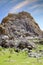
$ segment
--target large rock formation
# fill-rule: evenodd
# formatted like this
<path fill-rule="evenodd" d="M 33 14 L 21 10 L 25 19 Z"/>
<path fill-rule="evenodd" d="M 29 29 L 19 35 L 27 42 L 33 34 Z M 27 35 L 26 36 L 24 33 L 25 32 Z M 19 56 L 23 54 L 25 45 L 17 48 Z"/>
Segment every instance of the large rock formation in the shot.
<path fill-rule="evenodd" d="M 15 36 L 26 35 L 28 33 L 27 37 L 29 35 L 33 35 L 38 36 L 42 34 L 42 33 L 39 26 L 38 25 L 30 14 L 26 12 L 21 12 L 17 14 L 8 14 L 8 16 L 3 19 L 1 24 L 6 28 L 7 33 L 5 33 L 13 36 Z"/>
<path fill-rule="evenodd" d="M 17 14 L 10 14 L 9 12 L 8 16 L 5 17 L 2 21 L 0 25 L 0 36 L 2 40 L 2 37 L 4 34 L 6 38 L 7 35 L 9 38 L 10 39 L 7 39 L 8 43 L 9 44 L 6 44 L 6 46 L 10 46 L 10 42 L 8 41 L 12 40 L 15 41 L 15 40 L 19 39 L 19 41 L 22 37 L 22 39 L 28 36 L 41 36 L 42 34 L 42 30 L 41 32 L 40 28 L 33 18 L 30 14 L 30 13 L 25 12 L 21 12 Z M 1 40 L 0 46 L 2 43 L 2 42 Z M 6 43 L 7 43 L 5 40 L 4 39 L 5 43 Z M 11 45 L 14 46 L 14 44 Z M 27 39 L 26 38 L 26 40 L 27 40 Z M 12 41 L 12 43 L 13 43 L 13 42 Z M 15 43 L 16 42 L 14 42 L 14 43 Z M 30 45 L 31 45 L 31 44 L 30 43 Z M 4 44 L 4 46 L 5 46 L 5 45 Z M 33 47 L 33 46 L 32 45 L 32 47 Z"/>

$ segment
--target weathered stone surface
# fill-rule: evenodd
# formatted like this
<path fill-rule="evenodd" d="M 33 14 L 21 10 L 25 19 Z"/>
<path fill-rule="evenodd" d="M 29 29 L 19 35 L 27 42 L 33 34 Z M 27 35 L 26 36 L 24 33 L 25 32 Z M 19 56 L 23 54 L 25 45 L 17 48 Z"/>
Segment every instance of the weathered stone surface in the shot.
<path fill-rule="evenodd" d="M 2 40 L 1 44 L 0 45 L 1 46 L 6 48 L 10 47 L 14 47 L 15 45 L 14 46 L 14 41 L 12 40 Z"/>
<path fill-rule="evenodd" d="M 15 47 L 21 49 L 21 50 L 25 48 L 30 49 L 28 50 L 32 50 L 32 48 L 36 48 L 36 47 L 35 43 L 31 42 L 24 38 L 19 39 L 15 40 Z"/>
<path fill-rule="evenodd" d="M 29 52 L 29 57 L 31 57 L 38 58 L 42 56 L 42 54 L 41 53 L 31 52 L 30 54 Z"/>
<path fill-rule="evenodd" d="M 4 26 L 0 24 L 0 34 L 6 34 L 6 30 Z"/>
<path fill-rule="evenodd" d="M 34 35 L 38 36 L 42 34 L 42 30 L 41 32 L 40 28 L 33 18 L 29 13 L 25 12 L 21 12 L 17 14 L 8 14 L 8 16 L 3 19 L 1 24 L 6 28 L 7 34 L 17 37 L 19 37 L 19 33 L 21 35 L 25 34 L 26 36 L 28 35 L 24 32 L 27 32 L 29 36 L 30 34 L 30 36 Z M 10 30 L 10 31 L 9 32 L 9 30 Z"/>
<path fill-rule="evenodd" d="M 30 13 L 25 12 L 21 12 L 17 14 L 7 14 L 9 15 L 5 17 L 2 21 L 0 25 L 0 45 L 3 47 L 13 47 L 22 49 L 27 48 L 31 49 L 36 47 L 35 43 L 28 41 L 27 36 L 29 38 L 30 35 L 32 39 L 34 35 L 35 36 L 39 36 L 40 35 L 41 37 L 42 31 L 41 32 L 40 28 L 33 18 L 30 14 Z"/>

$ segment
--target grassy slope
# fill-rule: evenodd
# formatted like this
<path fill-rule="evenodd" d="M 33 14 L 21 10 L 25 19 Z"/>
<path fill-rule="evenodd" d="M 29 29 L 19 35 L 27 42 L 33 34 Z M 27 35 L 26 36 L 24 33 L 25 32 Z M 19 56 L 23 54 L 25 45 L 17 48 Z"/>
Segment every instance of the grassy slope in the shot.
<path fill-rule="evenodd" d="M 13 50 L 11 49 L 12 50 L 11 53 L 9 49 L 1 49 L 0 52 L 0 65 L 43 65 L 43 56 L 41 59 L 40 57 L 38 61 L 37 58 L 32 58 L 27 56 L 26 52 L 23 51 L 18 53 L 14 52 L 14 48 Z M 39 45 L 42 50 L 43 48 L 43 46 L 41 46 Z"/>

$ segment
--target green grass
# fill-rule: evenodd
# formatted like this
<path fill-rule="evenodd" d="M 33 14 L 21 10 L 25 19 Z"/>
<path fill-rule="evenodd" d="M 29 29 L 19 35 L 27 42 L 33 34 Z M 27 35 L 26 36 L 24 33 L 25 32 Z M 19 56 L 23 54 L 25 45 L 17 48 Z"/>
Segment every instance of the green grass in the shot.
<path fill-rule="evenodd" d="M 38 61 L 37 58 L 33 58 L 29 57 L 28 56 L 25 51 L 21 51 L 18 53 L 15 52 L 14 49 L 9 49 L 11 48 L 6 49 L 0 48 L 0 65 L 43 65 L 43 57 L 40 57 Z M 42 47 L 43 50 L 43 46 L 38 45 L 41 47 Z"/>

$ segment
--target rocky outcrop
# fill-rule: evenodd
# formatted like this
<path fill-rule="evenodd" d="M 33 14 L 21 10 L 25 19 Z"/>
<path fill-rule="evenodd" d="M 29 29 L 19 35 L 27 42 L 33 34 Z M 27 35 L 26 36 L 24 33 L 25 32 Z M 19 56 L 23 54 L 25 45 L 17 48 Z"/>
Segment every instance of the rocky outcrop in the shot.
<path fill-rule="evenodd" d="M 25 12 L 21 12 L 17 14 L 8 14 L 8 16 L 3 19 L 1 24 L 6 28 L 7 34 L 14 36 L 14 35 L 18 36 L 27 34 L 25 33 L 26 31 L 28 33 L 28 35 L 32 36 L 30 35 L 34 35 L 38 36 L 42 34 L 42 30 L 41 32 L 40 28 L 33 18 L 29 13 Z M 9 32 L 9 30 L 10 30 L 10 31 Z"/>
<path fill-rule="evenodd" d="M 0 46 L 7 48 L 9 47 L 13 48 L 11 47 L 17 48 L 22 50 L 22 49 L 26 48 L 30 50 L 33 48 L 37 48 L 36 47 L 35 43 L 29 41 L 25 38 L 18 38 L 17 40 L 17 38 L 13 40 L 14 39 L 10 39 L 7 35 L 1 35 L 0 38 Z"/>
<path fill-rule="evenodd" d="M 30 45 L 32 49 L 33 48 L 33 45 L 35 47 L 33 43 L 27 42 L 28 41 L 28 39 L 25 39 L 26 37 L 30 36 L 33 37 L 33 36 L 41 36 L 42 35 L 42 32 L 39 26 L 38 25 L 30 14 L 31 14 L 23 11 L 23 12 L 21 12 L 17 14 L 10 14 L 9 12 L 8 16 L 5 17 L 2 21 L 0 25 L 0 40 L 1 40 L 0 45 L 4 47 L 15 47 L 16 42 L 18 44 L 16 45 L 17 47 L 21 48 L 21 47 L 23 48 L 26 47 L 27 48 Z M 26 41 L 25 43 L 24 40 L 22 41 L 22 39 L 25 39 Z M 3 39 L 4 39 L 4 42 L 3 42 Z M 26 47 L 26 44 L 27 44 L 27 47 Z M 17 40 L 17 39 L 19 39 Z M 17 41 L 19 41 L 17 42 Z M 28 44 L 30 44 L 28 45 Z M 4 37 L 4 38 L 3 38 Z M 2 39 L 3 38 L 3 39 Z M 20 41 L 20 42 L 19 42 Z M 18 45 L 18 46 L 17 46 Z"/>

